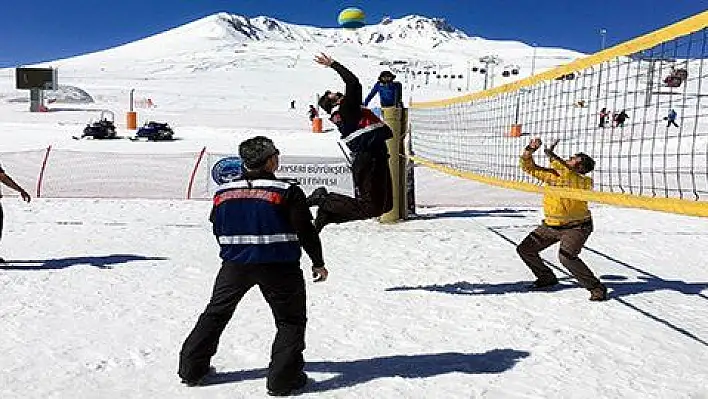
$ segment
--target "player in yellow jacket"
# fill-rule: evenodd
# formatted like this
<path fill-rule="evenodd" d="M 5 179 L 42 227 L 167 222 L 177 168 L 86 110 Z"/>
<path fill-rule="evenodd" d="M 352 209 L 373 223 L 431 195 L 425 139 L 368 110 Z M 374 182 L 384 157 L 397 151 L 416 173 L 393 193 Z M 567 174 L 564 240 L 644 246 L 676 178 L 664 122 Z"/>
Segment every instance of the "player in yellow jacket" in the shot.
<path fill-rule="evenodd" d="M 607 299 L 607 289 L 578 256 L 583 246 L 593 230 L 592 218 L 586 201 L 567 198 L 554 194 L 545 194 L 543 199 L 544 217 L 542 224 L 527 236 L 517 247 L 518 254 L 538 279 L 532 284 L 531 289 L 546 289 L 556 285 L 558 281 L 552 270 L 544 264 L 539 252 L 560 241 L 559 260 L 578 281 L 580 285 L 590 291 L 592 301 L 602 301 Z M 583 153 L 576 154 L 564 161 L 553 152 L 558 140 L 544 150 L 550 159 L 550 168 L 538 166 L 533 159 L 533 153 L 539 149 L 542 143 L 537 137 L 527 145 L 520 159 L 520 165 L 524 171 L 547 185 L 552 186 L 591 190 L 593 185 L 592 178 L 585 175 L 594 169 L 595 163 L 591 157 Z"/>

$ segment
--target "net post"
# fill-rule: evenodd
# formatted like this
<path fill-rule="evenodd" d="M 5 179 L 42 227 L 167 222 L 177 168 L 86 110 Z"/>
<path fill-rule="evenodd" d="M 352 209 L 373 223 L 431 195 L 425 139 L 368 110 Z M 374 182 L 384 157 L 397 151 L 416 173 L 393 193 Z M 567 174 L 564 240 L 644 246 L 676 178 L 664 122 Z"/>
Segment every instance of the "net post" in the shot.
<path fill-rule="evenodd" d="M 389 161 L 389 165 L 391 173 L 393 197 L 393 207 L 390 211 L 382 215 L 378 220 L 382 223 L 391 223 L 396 222 L 405 218 L 406 207 L 405 155 L 403 148 L 403 132 L 406 125 L 406 109 L 393 107 L 384 107 L 382 111 L 384 122 L 390 127 L 393 132 L 393 137 L 387 141 L 387 145 L 390 156 Z"/>

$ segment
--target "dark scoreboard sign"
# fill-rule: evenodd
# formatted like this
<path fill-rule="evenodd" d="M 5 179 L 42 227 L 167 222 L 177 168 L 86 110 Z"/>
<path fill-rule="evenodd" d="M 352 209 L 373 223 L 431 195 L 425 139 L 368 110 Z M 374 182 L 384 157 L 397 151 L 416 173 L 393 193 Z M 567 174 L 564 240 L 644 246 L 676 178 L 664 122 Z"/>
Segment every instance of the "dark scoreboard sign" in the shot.
<path fill-rule="evenodd" d="M 55 90 L 58 88 L 57 75 L 57 69 L 51 68 L 16 68 L 16 89 L 32 89 Z"/>

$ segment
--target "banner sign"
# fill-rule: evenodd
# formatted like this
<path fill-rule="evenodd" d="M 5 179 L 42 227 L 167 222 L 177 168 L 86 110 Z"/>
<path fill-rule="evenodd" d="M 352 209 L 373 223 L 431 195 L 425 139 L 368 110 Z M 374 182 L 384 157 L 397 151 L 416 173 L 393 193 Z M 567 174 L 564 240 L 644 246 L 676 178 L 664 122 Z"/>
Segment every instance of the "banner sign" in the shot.
<path fill-rule="evenodd" d="M 308 194 L 318 187 L 324 187 L 329 191 L 354 196 L 352 175 L 347 161 L 343 158 L 329 157 L 280 156 L 280 167 L 275 173 L 276 177 L 297 180 L 304 192 Z M 242 171 L 241 159 L 236 156 L 211 156 L 209 192 L 212 196 L 220 185 L 239 178 Z"/>

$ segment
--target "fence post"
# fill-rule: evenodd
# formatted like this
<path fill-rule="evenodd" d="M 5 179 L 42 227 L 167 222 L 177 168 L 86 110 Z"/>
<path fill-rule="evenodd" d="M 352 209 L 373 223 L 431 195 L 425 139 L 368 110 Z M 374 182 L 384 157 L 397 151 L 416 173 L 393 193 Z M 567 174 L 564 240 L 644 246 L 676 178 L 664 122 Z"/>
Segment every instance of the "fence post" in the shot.
<path fill-rule="evenodd" d="M 191 196 L 193 184 L 198 168 L 204 155 L 206 150 L 206 146 L 204 147 L 203 147 L 199 154 L 196 162 L 192 172 L 190 178 L 187 191 L 186 199 L 191 199 Z"/>
<path fill-rule="evenodd" d="M 388 150 L 390 155 L 389 162 L 391 173 L 393 196 L 393 207 L 391 211 L 381 216 L 378 220 L 383 223 L 389 223 L 398 221 L 404 219 L 407 207 L 406 202 L 406 182 L 405 151 L 403 151 L 402 133 L 404 129 L 406 116 L 406 109 L 394 107 L 382 108 L 384 122 L 393 130 L 393 137 L 387 141 Z"/>
<path fill-rule="evenodd" d="M 36 189 L 36 198 L 40 198 L 41 196 L 41 188 L 43 180 L 43 177 L 46 166 L 51 149 L 51 145 L 47 147 L 38 178 Z"/>

